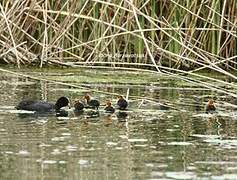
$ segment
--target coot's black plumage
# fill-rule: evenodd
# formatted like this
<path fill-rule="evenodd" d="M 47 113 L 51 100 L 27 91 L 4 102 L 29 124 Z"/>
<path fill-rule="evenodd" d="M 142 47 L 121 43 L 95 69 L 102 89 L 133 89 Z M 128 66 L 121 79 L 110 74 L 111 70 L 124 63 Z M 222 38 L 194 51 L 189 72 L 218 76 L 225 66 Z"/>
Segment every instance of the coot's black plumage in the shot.
<path fill-rule="evenodd" d="M 100 105 L 100 102 L 98 100 L 94 99 L 93 100 L 89 94 L 86 94 L 84 98 L 85 98 L 86 102 L 86 106 L 87 104 L 86 108 L 87 108 L 97 109 L 97 111 Z"/>
<path fill-rule="evenodd" d="M 16 107 L 17 110 L 25 110 L 41 112 L 48 112 L 61 110 L 59 109 L 61 108 L 69 105 L 69 100 L 68 98 L 63 96 L 64 97 L 60 97 L 55 104 L 52 104 L 44 101 L 32 100 L 24 100 L 19 103 Z"/>
<path fill-rule="evenodd" d="M 112 105 L 111 101 L 108 101 L 106 104 L 106 105 L 105 109 L 104 109 L 106 113 L 114 113 L 115 111 L 114 107 Z"/>
<path fill-rule="evenodd" d="M 128 103 L 124 98 L 123 96 L 118 96 L 118 100 L 117 103 L 118 109 L 123 110 L 125 110 L 127 108 L 128 104 Z"/>

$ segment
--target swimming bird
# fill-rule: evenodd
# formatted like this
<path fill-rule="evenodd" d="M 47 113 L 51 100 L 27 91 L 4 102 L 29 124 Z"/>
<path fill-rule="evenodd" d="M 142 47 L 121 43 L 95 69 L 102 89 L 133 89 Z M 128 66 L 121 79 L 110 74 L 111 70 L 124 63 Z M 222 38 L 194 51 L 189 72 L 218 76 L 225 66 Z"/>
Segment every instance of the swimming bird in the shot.
<path fill-rule="evenodd" d="M 62 107 L 69 106 L 70 106 L 69 100 L 68 98 L 63 96 L 58 99 L 55 104 L 48 103 L 48 102 L 36 100 L 24 100 L 20 102 L 19 103 L 15 108 L 18 110 L 26 110 L 40 112 L 46 112 L 59 111 Z"/>
<path fill-rule="evenodd" d="M 84 107 L 85 107 L 84 104 L 85 103 L 83 103 L 79 100 L 75 100 L 74 106 L 74 110 L 77 111 L 83 111 Z"/>
<path fill-rule="evenodd" d="M 119 94 L 117 103 L 118 109 L 123 110 L 125 110 L 127 108 L 128 104 L 127 99 L 126 101 L 122 95 L 120 95 Z"/>
<path fill-rule="evenodd" d="M 106 106 L 104 109 L 106 113 L 114 113 L 115 111 L 114 107 L 112 105 L 111 101 L 107 101 Z"/>
<path fill-rule="evenodd" d="M 211 113 L 215 112 L 216 108 L 214 102 L 214 100 L 210 99 L 209 99 L 207 104 L 205 108 L 206 113 Z"/>
<path fill-rule="evenodd" d="M 87 106 L 84 108 L 88 108 L 97 109 L 97 111 L 100 105 L 100 102 L 98 100 L 94 99 L 92 99 L 92 97 L 88 94 L 87 94 L 84 96 L 86 103 Z"/>

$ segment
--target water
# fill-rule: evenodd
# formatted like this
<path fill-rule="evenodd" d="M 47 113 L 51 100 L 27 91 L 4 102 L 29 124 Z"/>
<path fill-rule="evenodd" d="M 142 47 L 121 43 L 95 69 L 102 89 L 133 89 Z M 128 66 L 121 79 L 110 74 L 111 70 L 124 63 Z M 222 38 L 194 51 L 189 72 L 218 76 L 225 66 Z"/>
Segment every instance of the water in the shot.
<path fill-rule="evenodd" d="M 144 75 L 145 80 L 135 80 L 137 73 L 123 74 L 118 78 L 109 72 L 82 70 L 64 74 L 62 70 L 47 74 L 39 72 L 33 73 L 29 70 L 25 70 L 27 74 L 58 80 L 106 92 L 118 92 L 126 95 L 127 88 L 130 88 L 130 102 L 129 111 L 122 115 L 117 112 L 112 115 L 105 114 L 102 107 L 99 117 L 91 117 L 89 113 L 75 114 L 72 109 L 68 110 L 68 117 L 62 117 L 28 114 L 14 110 L 14 106 L 23 98 L 46 99 L 53 103 L 60 95 L 66 95 L 72 100 L 82 96 L 87 90 L 23 78 L 19 76 L 8 74 L 0 74 L 0 80 L 0 158 L 1 162 L 0 169 L 0 179 L 89 179 L 145 179 L 149 180 L 162 179 L 237 179 L 237 144 L 236 115 L 231 108 L 221 106 L 220 99 L 225 100 L 225 96 L 197 87 L 188 87 L 181 82 L 162 77 Z M 203 112 L 203 108 L 209 95 L 218 97 L 219 111 L 217 115 L 208 115 Z M 112 95 L 94 92 L 92 94 L 103 102 L 110 98 L 115 103 L 116 97 Z M 169 110 L 160 110 L 158 105 L 152 98 L 158 99 L 162 103 L 171 106 Z M 126 81 L 123 81 L 123 76 L 126 76 Z M 86 74 L 90 79 L 86 80 Z"/>

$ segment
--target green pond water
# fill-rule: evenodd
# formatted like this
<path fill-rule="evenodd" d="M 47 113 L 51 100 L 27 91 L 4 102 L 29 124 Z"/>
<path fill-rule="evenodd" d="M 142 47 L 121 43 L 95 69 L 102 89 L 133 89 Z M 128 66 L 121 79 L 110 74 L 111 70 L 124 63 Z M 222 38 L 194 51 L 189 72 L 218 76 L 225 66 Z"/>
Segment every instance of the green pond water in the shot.
<path fill-rule="evenodd" d="M 52 82 L 38 81 L 11 74 L 1 72 L 0 79 L 0 179 L 31 179 L 61 179 L 110 180 L 114 179 L 129 180 L 145 179 L 149 180 L 160 179 L 237 179 L 237 113 L 231 108 L 222 105 L 229 97 L 187 83 L 170 77 L 162 77 L 154 74 L 133 72 L 100 70 L 71 70 L 65 69 L 40 71 L 35 69 L 26 69 L 18 72 L 33 76 L 72 84 L 72 86 L 56 84 Z M 126 94 L 129 88 L 129 109 L 125 112 L 117 112 L 111 115 L 104 113 L 102 106 L 96 117 L 87 112 L 80 114 L 74 113 L 73 109 L 66 109 L 67 116 L 58 117 L 54 114 L 49 115 L 41 114 L 26 114 L 13 108 L 21 99 L 43 99 L 54 103 L 62 95 L 69 97 L 73 105 L 74 99 L 82 98 L 89 89 L 93 90 L 90 94 L 100 100 L 102 105 L 109 98 L 115 105 L 116 97 L 113 93 Z M 213 115 L 205 114 L 204 107 L 209 97 L 215 97 L 218 108 L 218 113 Z M 167 105 L 169 109 L 161 110 L 160 104 Z"/>

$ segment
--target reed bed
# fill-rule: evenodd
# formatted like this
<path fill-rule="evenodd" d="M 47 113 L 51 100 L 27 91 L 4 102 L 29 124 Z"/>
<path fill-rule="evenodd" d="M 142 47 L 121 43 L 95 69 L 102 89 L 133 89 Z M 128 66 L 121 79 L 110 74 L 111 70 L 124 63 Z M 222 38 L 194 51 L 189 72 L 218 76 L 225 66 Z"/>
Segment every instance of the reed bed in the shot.
<path fill-rule="evenodd" d="M 25 65 L 35 65 L 41 67 L 50 64 L 61 65 L 75 67 L 89 67 L 93 66 L 98 67 L 124 68 L 150 70 L 171 75 L 176 75 L 189 81 L 186 77 L 181 75 L 191 74 L 191 78 L 199 77 L 198 72 L 202 70 L 208 70 L 220 73 L 236 80 L 237 54 L 237 5 L 236 0 L 148 0 L 116 0 L 112 1 L 94 0 L 65 0 L 61 1 L 45 0 L 40 1 L 32 0 L 20 0 L 16 1 L 2 0 L 0 7 L 0 62 L 16 64 L 18 68 Z M 227 83 L 218 79 L 210 79 L 208 76 L 204 76 L 205 81 L 200 82 L 204 86 L 215 87 L 213 80 Z M 230 85 L 236 89 L 235 85 Z M 210 81 L 212 81 L 208 84 L 204 84 Z"/>

